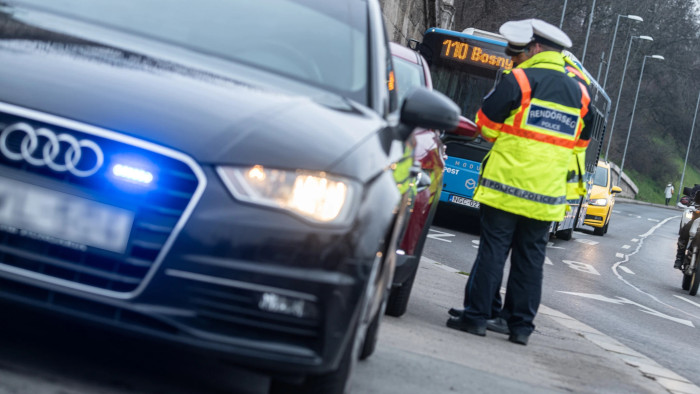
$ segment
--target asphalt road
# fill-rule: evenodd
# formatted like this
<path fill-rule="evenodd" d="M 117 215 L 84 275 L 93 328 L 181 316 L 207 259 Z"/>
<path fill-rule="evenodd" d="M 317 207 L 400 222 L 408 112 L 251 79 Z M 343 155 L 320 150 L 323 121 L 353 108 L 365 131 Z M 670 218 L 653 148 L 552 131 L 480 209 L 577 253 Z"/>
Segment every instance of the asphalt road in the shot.
<path fill-rule="evenodd" d="M 547 252 L 542 303 L 595 328 L 685 377 L 700 386 L 700 366 L 696 361 L 700 346 L 693 338 L 697 338 L 700 324 L 700 297 L 693 297 L 681 289 L 682 273 L 672 268 L 681 210 L 666 207 L 618 202 L 615 207 L 608 233 L 602 237 L 594 235 L 589 227 L 575 232 L 571 241 L 551 240 Z M 478 227 L 452 213 L 437 219 L 423 255 L 461 271 L 470 272 L 478 243 Z"/>

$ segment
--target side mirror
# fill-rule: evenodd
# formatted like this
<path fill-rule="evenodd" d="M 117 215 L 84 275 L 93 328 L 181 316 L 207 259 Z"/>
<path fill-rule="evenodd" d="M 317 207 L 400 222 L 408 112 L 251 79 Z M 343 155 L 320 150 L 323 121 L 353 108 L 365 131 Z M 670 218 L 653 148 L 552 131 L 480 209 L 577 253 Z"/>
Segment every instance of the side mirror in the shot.
<path fill-rule="evenodd" d="M 622 189 L 618 186 L 613 186 L 611 189 L 611 193 L 614 194 L 621 193 L 622 191 Z"/>
<path fill-rule="evenodd" d="M 400 118 L 400 122 L 407 127 L 400 127 L 400 137 L 402 140 L 406 140 L 413 131 L 414 128 L 421 128 L 439 130 L 451 130 L 456 128 L 459 122 L 460 111 L 458 106 L 450 99 L 440 92 L 431 90 L 421 86 L 415 86 L 408 92 L 401 109 Z"/>

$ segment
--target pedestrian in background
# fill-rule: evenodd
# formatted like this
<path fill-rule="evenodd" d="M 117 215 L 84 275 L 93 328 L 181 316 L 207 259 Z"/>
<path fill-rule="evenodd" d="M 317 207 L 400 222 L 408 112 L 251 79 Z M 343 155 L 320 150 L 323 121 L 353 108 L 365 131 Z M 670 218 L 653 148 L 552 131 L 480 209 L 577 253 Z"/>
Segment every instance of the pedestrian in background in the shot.
<path fill-rule="evenodd" d="M 587 86 L 566 69 L 567 63 L 561 51 L 572 46 L 570 38 L 557 27 L 536 18 L 504 23 L 499 30 L 508 42 L 506 52 L 518 66 L 511 71 L 505 71 L 503 77 L 485 99 L 475 119 L 483 138 L 495 144 L 482 162 L 480 177 L 473 199 L 480 202 L 481 235 L 478 252 L 465 288 L 464 308 L 459 315 L 449 318 L 446 326 L 484 337 L 492 315 L 493 299 L 500 287 L 507 255 L 511 252 L 511 267 L 507 283 L 502 316 L 507 322 L 510 342 L 526 345 L 535 327 L 533 322 L 540 303 L 545 253 L 551 223 L 563 220 L 567 206 L 567 184 L 569 164 L 575 159 L 579 176 L 584 172 L 585 152 L 590 136 L 591 115 L 587 116 L 590 94 Z"/>
<path fill-rule="evenodd" d="M 668 206 L 671 199 L 673 195 L 675 190 L 673 185 L 669 182 L 664 191 L 665 201 L 665 205 Z"/>

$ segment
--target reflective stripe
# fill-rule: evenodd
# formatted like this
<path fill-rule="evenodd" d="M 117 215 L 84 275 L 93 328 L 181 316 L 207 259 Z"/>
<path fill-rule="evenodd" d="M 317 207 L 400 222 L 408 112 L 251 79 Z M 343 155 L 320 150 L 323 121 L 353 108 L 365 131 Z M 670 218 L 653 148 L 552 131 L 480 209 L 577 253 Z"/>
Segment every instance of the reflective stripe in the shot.
<path fill-rule="evenodd" d="M 514 119 L 514 125 L 519 128 L 522 123 L 522 118 L 530 104 L 531 98 L 531 87 L 528 80 L 524 70 L 522 69 L 514 69 L 513 74 L 522 92 L 521 97 L 521 107 Z"/>
<path fill-rule="evenodd" d="M 500 183 L 483 177 L 480 182 L 480 186 L 492 189 L 506 194 L 536 202 L 551 205 L 560 205 L 566 203 L 566 196 L 553 197 L 539 194 Z"/>
<path fill-rule="evenodd" d="M 525 129 L 521 129 L 505 124 L 503 124 L 500 131 L 509 134 L 525 138 L 558 146 L 571 149 L 576 145 L 576 141 L 568 139 L 553 136 Z"/>

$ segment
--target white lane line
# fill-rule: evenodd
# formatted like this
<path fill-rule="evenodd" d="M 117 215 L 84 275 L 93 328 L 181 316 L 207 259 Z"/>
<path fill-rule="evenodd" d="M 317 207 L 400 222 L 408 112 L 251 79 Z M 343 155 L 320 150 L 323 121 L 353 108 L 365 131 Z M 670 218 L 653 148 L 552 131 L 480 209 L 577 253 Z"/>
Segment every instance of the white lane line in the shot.
<path fill-rule="evenodd" d="M 647 218 L 648 221 L 656 222 L 660 222 L 661 221 L 657 219 Z"/>
<path fill-rule="evenodd" d="M 635 273 L 631 270 L 625 266 L 623 265 L 619 267 L 619 268 L 629 274 L 635 275 Z"/>
<path fill-rule="evenodd" d="M 620 252 L 616 253 L 616 258 L 623 258 L 626 256 L 622 253 L 618 253 Z"/>
<path fill-rule="evenodd" d="M 631 239 L 631 241 L 635 243 L 639 241 L 639 239 L 635 238 Z"/>
<path fill-rule="evenodd" d="M 545 257 L 545 264 L 549 265 L 553 265 L 552 261 L 547 257 Z"/>
<path fill-rule="evenodd" d="M 444 238 L 451 237 L 455 237 L 455 234 L 452 234 L 436 230 L 435 230 L 431 228 L 431 229 L 428 231 L 433 232 L 438 234 L 431 234 L 429 233 L 427 237 L 433 239 L 439 240 L 439 241 L 451 243 L 452 241 L 453 240 L 443 239 Z"/>
<path fill-rule="evenodd" d="M 588 239 L 582 239 L 576 238 L 575 241 L 581 243 L 591 245 L 596 245 L 600 242 L 597 241 L 595 241 Z"/>
<path fill-rule="evenodd" d="M 631 246 L 629 245 L 624 245 L 620 248 L 625 249 L 630 249 Z"/>
<path fill-rule="evenodd" d="M 673 295 L 676 297 L 680 299 L 698 307 L 700 307 L 700 304 L 685 298 L 677 295 Z"/>
<path fill-rule="evenodd" d="M 645 238 L 651 235 L 659 228 L 667 222 L 673 219 L 678 219 L 680 216 L 672 216 L 653 226 L 647 233 L 640 235 L 640 240 L 635 250 L 631 253 L 624 256 L 623 260 L 616 262 L 611 268 L 615 276 L 624 283 L 639 292 L 649 297 L 655 301 L 661 304 L 677 311 L 681 313 L 695 318 L 700 320 L 700 316 L 688 312 L 668 304 L 662 301 L 657 297 L 640 289 L 628 281 L 618 272 L 618 268 L 623 264 L 629 261 L 630 257 L 638 253 L 643 245 Z"/>

